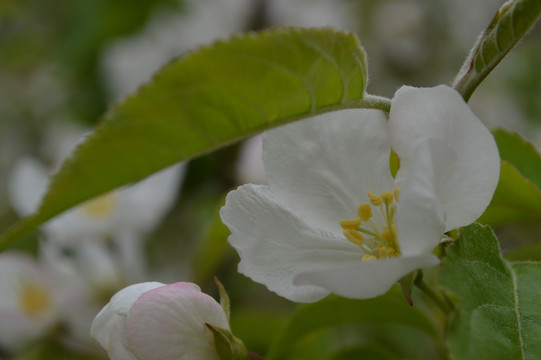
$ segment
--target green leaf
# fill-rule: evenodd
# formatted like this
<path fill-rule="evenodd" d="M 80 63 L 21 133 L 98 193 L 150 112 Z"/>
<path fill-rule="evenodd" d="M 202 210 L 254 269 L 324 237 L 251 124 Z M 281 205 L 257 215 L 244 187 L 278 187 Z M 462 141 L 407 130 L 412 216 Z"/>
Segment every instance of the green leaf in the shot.
<path fill-rule="evenodd" d="M 447 291 L 459 297 L 460 307 L 458 312 L 451 322 L 448 332 L 448 346 L 453 359 L 467 360 L 522 359 L 541 359 L 541 314 L 539 310 L 539 300 L 541 296 L 541 263 L 523 262 L 510 264 L 501 258 L 498 241 L 489 227 L 474 224 L 463 229 L 461 237 L 448 249 L 447 256 L 443 261 L 439 277 L 440 285 Z"/>
<path fill-rule="evenodd" d="M 519 134 L 500 129 L 493 132 L 497 143 L 502 161 L 499 183 L 490 205 L 479 220 L 480 223 L 495 224 L 541 217 L 541 157 L 534 145 L 527 141 Z"/>
<path fill-rule="evenodd" d="M 327 328 L 345 324 L 358 323 L 383 323 L 405 325 L 418 329 L 435 339 L 439 338 L 438 334 L 432 322 L 418 309 L 407 304 L 400 295 L 392 291 L 387 294 L 377 298 L 365 300 L 357 300 L 341 298 L 336 296 L 330 296 L 316 303 L 304 305 L 293 315 L 288 325 L 280 335 L 269 351 L 266 360 L 285 360 L 295 344 L 310 334 Z"/>
<path fill-rule="evenodd" d="M 503 129 L 497 129 L 492 132 L 497 143 L 501 159 L 510 163 L 527 179 L 536 185 L 541 190 L 541 156 L 534 144 L 523 138 L 520 134 Z"/>
<path fill-rule="evenodd" d="M 505 3 L 497 12 L 491 22 L 481 35 L 475 44 L 458 74 L 453 83 L 453 87 L 460 92 L 467 102 L 476 88 L 535 23 L 541 14 L 541 2 L 538 0 L 510 0 Z"/>
<path fill-rule="evenodd" d="M 135 182 L 161 169 L 180 161 L 190 159 L 264 130 L 303 118 L 342 108 L 373 107 L 389 110 L 390 101 L 365 94 L 367 75 L 365 55 L 355 35 L 329 29 L 301 29 L 287 28 L 243 35 L 202 48 L 174 61 L 162 69 L 153 80 L 123 102 L 115 106 L 107 113 L 98 129 L 77 148 L 73 156 L 65 162 L 53 181 L 37 213 L 19 223 L 0 239 L 0 247 L 6 247 L 12 240 L 54 216 L 84 201 L 123 185 Z"/>

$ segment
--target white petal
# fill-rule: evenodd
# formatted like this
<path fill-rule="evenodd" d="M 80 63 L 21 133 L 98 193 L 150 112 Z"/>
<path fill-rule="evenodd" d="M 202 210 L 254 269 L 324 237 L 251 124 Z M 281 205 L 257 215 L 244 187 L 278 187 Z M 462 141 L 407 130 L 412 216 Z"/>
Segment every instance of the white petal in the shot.
<path fill-rule="evenodd" d="M 344 261 L 341 265 L 330 268 L 324 266 L 319 270 L 301 274 L 296 277 L 294 283 L 300 285 L 316 285 L 328 289 L 334 293 L 346 297 L 360 299 L 370 298 L 384 294 L 393 284 L 409 273 L 420 268 L 434 266 L 439 263 L 439 259 L 433 255 L 423 255 L 412 257 L 399 257 L 370 261 Z"/>
<path fill-rule="evenodd" d="M 455 153 L 456 163 L 447 173 L 447 177 L 437 185 L 436 190 L 446 213 L 446 230 L 469 224 L 478 218 L 490 203 L 499 178 L 499 154 L 493 137 L 489 131 L 474 114 L 458 93 L 449 87 L 443 85 L 434 88 L 422 89 L 403 87 L 397 91 L 393 100 L 389 120 L 389 129 L 392 146 L 402 160 L 401 167 L 407 167 L 418 141 L 424 138 L 431 138 L 448 147 Z"/>
<path fill-rule="evenodd" d="M 205 323 L 229 330 L 229 325 L 224 312 L 220 305 L 211 297 L 201 292 L 199 288 L 190 283 L 175 283 L 146 292 L 136 300 L 129 312 L 126 327 L 126 339 L 129 347 L 139 360 L 146 360 L 161 359 L 165 360 L 192 359 L 219 360 L 219 357 L 214 347 L 213 337 L 210 330 L 206 328 Z"/>
<path fill-rule="evenodd" d="M 413 256 L 423 254 L 430 254 L 439 242 L 445 230 L 445 215 L 443 206 L 436 191 L 437 184 L 442 181 L 446 174 L 447 166 L 451 166 L 455 162 L 454 153 L 442 144 L 438 144 L 434 139 L 424 139 L 418 144 L 415 154 L 411 159 L 408 167 L 402 168 L 397 176 L 397 183 L 401 189 L 401 195 L 397 206 L 396 217 L 397 232 L 401 250 L 402 256 Z"/>
<path fill-rule="evenodd" d="M 117 219 L 115 222 L 115 230 L 120 229 L 127 231 L 147 232 L 155 228 L 174 203 L 177 198 L 179 186 L 185 171 L 185 164 L 183 163 L 168 168 L 157 173 L 135 184 L 121 189 L 117 191 L 118 197 L 118 204 Z"/>
<path fill-rule="evenodd" d="M 387 122 L 383 112 L 376 110 L 349 109 L 329 113 L 293 123 L 264 133 L 263 138 L 263 160 L 269 185 L 276 196 L 283 205 L 304 220 L 320 228 L 336 232 L 342 231 L 339 225 L 340 220 L 357 216 L 357 207 L 368 200 L 367 194 L 368 190 L 378 193 L 387 190 L 392 190 L 393 184 L 389 169 L 390 148 L 387 130 Z"/>
<path fill-rule="evenodd" d="M 125 332 L 127 313 L 137 298 L 147 291 L 163 286 L 164 284 L 156 282 L 148 282 L 129 286 L 120 291 L 113 296 L 110 301 L 98 314 L 93 322 L 90 330 L 91 336 L 97 340 L 103 348 L 107 350 L 108 354 L 112 359 L 123 360 L 137 360 L 132 353 L 127 347 L 125 336 Z"/>
<path fill-rule="evenodd" d="M 240 183 L 245 183 L 266 184 L 267 182 L 265 171 L 262 160 L 262 135 L 260 134 L 248 139 L 244 142 L 239 152 L 239 157 L 237 163 L 237 178 Z"/>
<path fill-rule="evenodd" d="M 294 285 L 293 280 L 299 274 L 318 270 L 323 266 L 337 266 L 348 260 L 360 262 L 363 255 L 359 247 L 336 235 L 312 228 L 279 204 L 267 185 L 245 185 L 227 195 L 226 205 L 220 210 L 222 219 L 232 232 L 229 241 L 238 252 L 241 258 L 238 271 L 265 285 L 272 291 L 295 302 L 314 302 L 328 295 L 329 291 L 322 287 L 310 285 Z"/>
<path fill-rule="evenodd" d="M 37 210 L 39 204 L 47 188 L 49 182 L 47 170 L 37 161 L 28 157 L 24 157 L 18 160 L 10 176 L 8 185 L 9 189 L 9 195 L 10 201 L 13 207 L 19 215 L 24 216 L 29 215 Z"/>
<path fill-rule="evenodd" d="M 32 339 L 42 336 L 58 322 L 59 313 L 54 295 L 54 290 L 50 288 L 49 274 L 45 270 L 34 258 L 25 253 L 13 251 L 7 251 L 0 254 L 0 346 L 9 349 L 13 349 Z M 23 293 L 28 289 L 39 292 L 45 301 L 40 309 L 33 313 L 26 312 L 22 298 L 29 295 Z"/>

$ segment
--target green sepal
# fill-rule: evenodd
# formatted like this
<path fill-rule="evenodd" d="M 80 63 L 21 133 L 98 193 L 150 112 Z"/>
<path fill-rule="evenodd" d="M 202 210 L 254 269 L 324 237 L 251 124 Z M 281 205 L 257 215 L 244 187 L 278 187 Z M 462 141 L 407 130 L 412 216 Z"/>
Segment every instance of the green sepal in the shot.
<path fill-rule="evenodd" d="M 413 305 L 412 293 L 414 286 L 417 277 L 420 276 L 422 277 L 422 271 L 417 271 L 417 270 L 410 273 L 402 278 L 398 281 L 401 287 L 402 293 L 405 299 L 411 307 Z"/>
<path fill-rule="evenodd" d="M 225 314 L 228 321 L 229 323 L 230 317 L 230 299 L 228 294 L 225 288 L 222 283 L 221 283 L 217 277 L 214 277 L 214 280 L 219 290 L 220 298 L 220 304 Z"/>
<path fill-rule="evenodd" d="M 217 352 L 221 360 L 248 360 L 248 352 L 245 345 L 241 340 L 237 338 L 228 330 L 210 325 L 212 324 L 205 323 L 205 326 L 212 332 L 214 339 L 214 345 Z"/>

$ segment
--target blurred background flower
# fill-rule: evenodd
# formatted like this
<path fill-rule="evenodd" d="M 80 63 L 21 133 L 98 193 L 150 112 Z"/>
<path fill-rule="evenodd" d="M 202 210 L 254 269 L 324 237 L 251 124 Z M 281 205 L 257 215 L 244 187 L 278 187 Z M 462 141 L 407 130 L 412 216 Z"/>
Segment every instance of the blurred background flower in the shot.
<path fill-rule="evenodd" d="M 455 1 L 399 0 L 149 0 L 37 1 L 0 1 L 0 223 L 3 229 L 34 209 L 48 182 L 47 178 L 87 129 L 92 128 L 110 105 L 133 92 L 164 64 L 202 44 L 240 32 L 275 26 L 331 26 L 357 33 L 369 57 L 370 93 L 391 97 L 402 84 L 427 87 L 451 82 L 479 33 L 486 26 L 503 0 L 459 0 Z M 237 273 L 238 258 L 226 242 L 228 233 L 216 214 L 227 192 L 242 182 L 266 182 L 257 153 L 261 149 L 256 138 L 212 153 L 191 161 L 182 169 L 166 170 L 164 175 L 118 191 L 73 210 L 16 244 L 17 257 L 26 265 L 8 265 L 14 269 L 29 268 L 30 278 L 46 285 L 42 276 L 55 278 L 54 295 L 76 291 L 78 307 L 63 307 L 62 316 L 56 314 L 26 335 L 16 336 L 21 342 L 14 348 L 0 338 L 0 357 L 26 359 L 99 359 L 107 356 L 89 337 L 90 321 L 113 293 L 131 283 L 150 280 L 163 282 L 194 281 L 206 292 L 214 294 L 213 275 L 219 274 L 231 296 L 234 305 L 231 328 L 254 352 L 263 353 L 295 307 Z M 536 143 L 541 145 L 541 104 L 538 100 L 541 89 L 541 31 L 539 27 L 529 34 L 476 91 L 470 102 L 475 114 L 490 127 L 503 126 L 517 130 Z M 333 348 L 351 338 L 333 330 L 310 340 L 295 359 L 321 359 Z M 390 342 L 391 329 L 366 325 L 353 331 L 356 337 Z M 414 340 L 397 345 L 403 357 L 412 357 Z M 0 311 L 0 335 L 9 331 L 10 321 Z M 540 230 L 534 223 L 519 237 L 530 239 Z M 86 214 L 115 214 L 119 214 L 84 223 Z M 428 355 L 435 349 L 421 345 Z M 511 228 L 512 238 L 518 238 L 516 228 Z M 318 343 L 319 353 L 309 350 Z M 510 241 L 503 246 L 509 248 L 517 244 Z M 502 235 L 510 229 L 497 229 Z"/>

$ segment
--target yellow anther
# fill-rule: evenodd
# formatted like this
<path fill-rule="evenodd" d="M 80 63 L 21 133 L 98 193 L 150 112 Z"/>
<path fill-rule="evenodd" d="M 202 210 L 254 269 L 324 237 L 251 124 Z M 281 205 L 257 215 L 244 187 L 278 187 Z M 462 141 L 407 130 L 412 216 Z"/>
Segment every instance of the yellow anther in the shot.
<path fill-rule="evenodd" d="M 401 188 L 400 187 L 396 187 L 394 191 L 394 195 L 397 202 L 399 201 L 400 196 L 401 192 Z"/>
<path fill-rule="evenodd" d="M 384 203 L 389 204 L 393 203 L 394 197 L 393 193 L 389 191 L 386 191 L 381 194 L 381 198 L 382 198 Z"/>
<path fill-rule="evenodd" d="M 361 234 L 354 230 L 350 229 L 347 229 L 343 231 L 345 237 L 351 242 L 357 245 L 361 245 L 363 244 L 365 240 L 363 236 Z"/>
<path fill-rule="evenodd" d="M 357 218 L 351 219 L 345 219 L 340 221 L 340 226 L 345 229 L 353 229 L 356 227 L 361 225 L 361 220 L 358 216 Z"/>
<path fill-rule="evenodd" d="M 365 204 L 361 204 L 358 208 L 358 212 L 359 218 L 363 221 L 367 221 L 371 219 L 373 215 L 372 211 L 372 207 L 367 203 L 363 203 Z"/>
<path fill-rule="evenodd" d="M 373 255 L 369 254 L 367 254 L 362 257 L 362 261 L 372 261 L 377 260 L 377 257 Z"/>
<path fill-rule="evenodd" d="M 378 206 L 382 204 L 383 202 L 383 200 L 381 196 L 379 195 L 377 195 L 370 191 L 368 191 L 368 196 L 370 199 L 370 203 L 375 206 Z"/>

